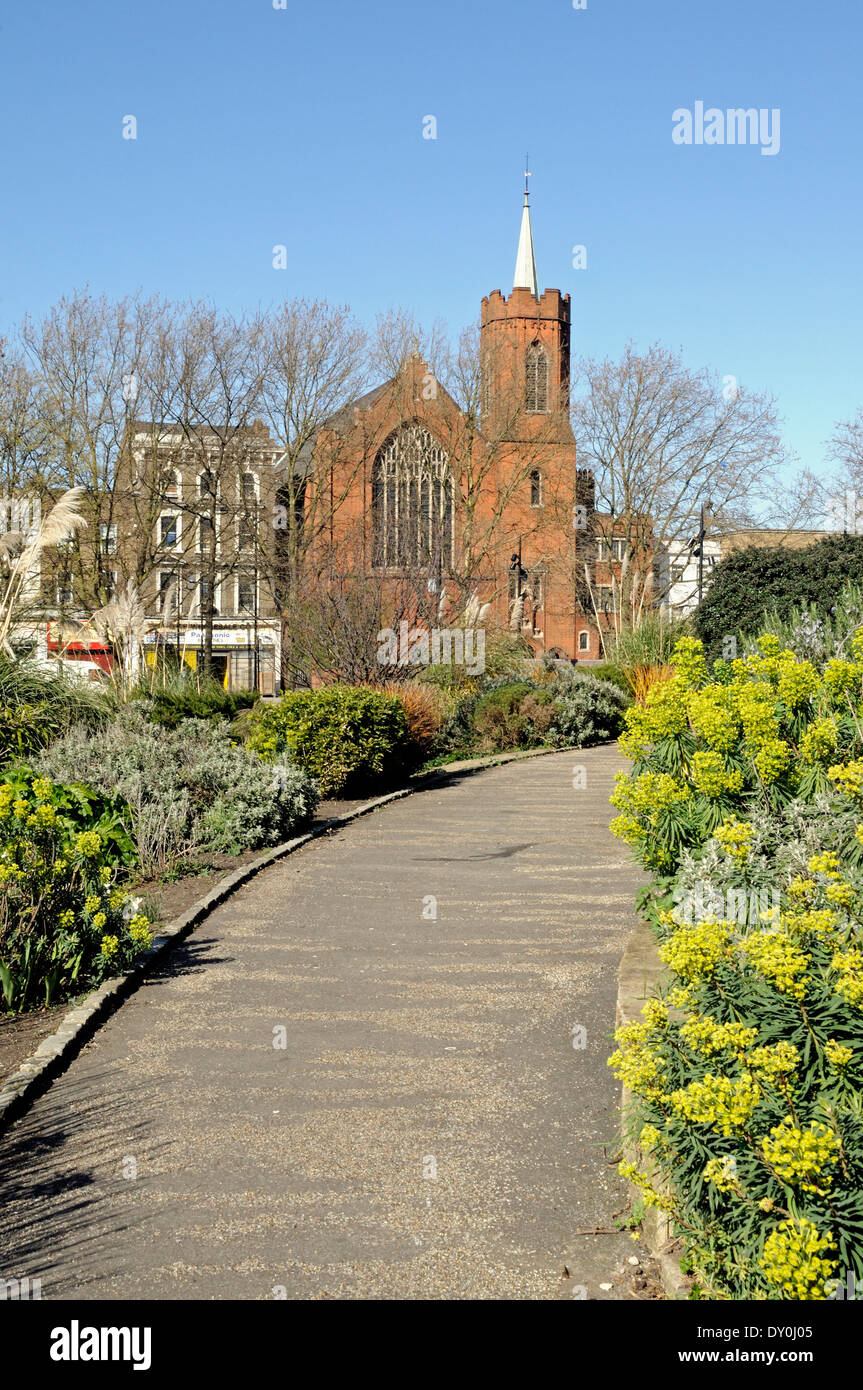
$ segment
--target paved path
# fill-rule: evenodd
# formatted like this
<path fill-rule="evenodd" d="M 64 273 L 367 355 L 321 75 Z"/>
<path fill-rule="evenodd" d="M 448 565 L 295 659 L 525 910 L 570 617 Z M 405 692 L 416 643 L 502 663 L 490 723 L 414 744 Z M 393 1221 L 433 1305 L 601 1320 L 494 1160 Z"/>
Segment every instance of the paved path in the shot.
<path fill-rule="evenodd" d="M 619 958 L 630 930 L 639 876 L 607 829 L 612 774 L 623 764 L 614 748 L 601 748 L 505 765 L 385 807 L 275 865 L 214 913 L 100 1031 L 65 1073 L 0 1142 L 0 1274 L 42 1276 L 42 1298 L 260 1299 L 265 1298 L 571 1298 L 574 1283 L 586 1286 L 589 1298 L 622 1297 L 621 1289 L 599 1290 L 635 1247 L 627 1234 L 578 1235 L 579 1228 L 608 1228 L 627 1201 L 611 1159 L 618 1139 L 617 1089 L 607 1065 Z M 587 789 L 573 789 L 573 764 L 587 768 Z M 573 1048 L 572 1028 L 586 1028 L 586 1048 Z"/>

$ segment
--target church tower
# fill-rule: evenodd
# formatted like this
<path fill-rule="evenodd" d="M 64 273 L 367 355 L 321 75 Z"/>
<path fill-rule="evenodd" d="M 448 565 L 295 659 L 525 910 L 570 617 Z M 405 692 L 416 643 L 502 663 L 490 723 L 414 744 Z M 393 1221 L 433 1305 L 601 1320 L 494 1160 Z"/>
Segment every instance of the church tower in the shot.
<path fill-rule="evenodd" d="M 574 444 L 569 415 L 571 296 L 550 288 L 539 294 L 526 172 L 523 211 L 512 293 L 508 298 L 497 289 L 482 300 L 481 311 L 482 391 L 482 429 L 487 438 L 503 441 L 531 443 L 541 440 L 570 445 Z"/>
<path fill-rule="evenodd" d="M 581 630 L 587 627 L 579 607 L 576 553 L 580 495 L 585 485 L 576 468 L 576 446 L 570 419 L 570 363 L 571 297 L 554 288 L 541 291 L 537 273 L 527 177 L 512 292 L 507 296 L 496 290 L 481 301 L 482 433 L 493 467 L 496 505 L 500 506 L 495 563 L 498 618 L 526 639 L 536 654 L 550 652 L 559 658 L 592 655 L 589 634 L 586 646 Z"/>

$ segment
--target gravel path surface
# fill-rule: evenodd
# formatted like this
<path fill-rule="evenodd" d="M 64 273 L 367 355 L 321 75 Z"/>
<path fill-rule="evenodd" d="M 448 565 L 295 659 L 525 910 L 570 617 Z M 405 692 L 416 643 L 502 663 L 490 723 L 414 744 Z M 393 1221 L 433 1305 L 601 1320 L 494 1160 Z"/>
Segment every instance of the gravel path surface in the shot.
<path fill-rule="evenodd" d="M 614 1021 L 617 964 L 633 924 L 632 902 L 641 879 L 607 829 L 609 792 L 622 758 L 609 747 L 509 764 L 397 802 L 309 845 L 263 873 L 215 912 L 99 1032 L 65 1073 L 0 1142 L 0 1274 L 42 1278 L 42 1299 L 517 1298 L 626 1298 L 619 1269 L 639 1249 L 613 1220 L 628 1203 L 613 1161 L 618 1141 L 618 1089 L 606 1064 Z M 586 768 L 586 788 L 573 787 L 573 765 Z"/>

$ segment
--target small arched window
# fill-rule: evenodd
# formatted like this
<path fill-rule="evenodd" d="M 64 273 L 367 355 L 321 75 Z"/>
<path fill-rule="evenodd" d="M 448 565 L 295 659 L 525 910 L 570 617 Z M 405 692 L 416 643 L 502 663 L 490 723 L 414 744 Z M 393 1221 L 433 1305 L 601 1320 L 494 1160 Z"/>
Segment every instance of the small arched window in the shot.
<path fill-rule="evenodd" d="M 548 358 L 545 350 L 539 343 L 533 342 L 528 349 L 526 364 L 526 389 L 525 404 L 528 413 L 548 413 Z"/>
<path fill-rule="evenodd" d="M 539 469 L 533 469 L 530 474 L 531 507 L 537 508 L 543 506 L 542 487 L 542 475 Z"/>

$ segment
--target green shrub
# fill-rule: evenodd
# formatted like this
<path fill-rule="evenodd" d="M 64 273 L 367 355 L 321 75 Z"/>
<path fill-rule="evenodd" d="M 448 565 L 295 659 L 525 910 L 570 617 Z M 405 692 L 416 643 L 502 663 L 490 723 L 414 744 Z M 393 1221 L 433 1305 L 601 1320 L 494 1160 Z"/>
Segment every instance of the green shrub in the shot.
<path fill-rule="evenodd" d="M 141 702 L 150 722 L 174 729 L 185 719 L 219 720 L 232 720 L 243 710 L 251 709 L 258 697 L 254 691 L 229 692 L 216 682 L 204 685 L 199 689 L 187 682 L 185 687 L 157 689 Z"/>
<path fill-rule="evenodd" d="M 694 617 L 695 629 L 711 657 L 722 656 L 725 636 L 743 639 L 761 632 L 768 610 L 785 622 L 797 606 L 813 604 L 819 615 L 828 616 L 846 584 L 863 585 L 863 536 L 836 534 L 800 550 L 751 547 L 731 554 L 716 566 L 707 592 Z"/>
<path fill-rule="evenodd" d="M 592 674 L 580 673 L 573 679 L 552 686 L 557 712 L 554 728 L 557 741 L 567 746 L 584 747 L 616 738 L 622 726 L 624 713 L 629 702 L 626 696 L 617 685 L 609 681 L 595 678 Z"/>
<path fill-rule="evenodd" d="M 527 714 L 522 712 L 522 703 L 525 697 L 535 695 L 536 689 L 529 681 L 518 681 L 496 686 L 480 697 L 473 710 L 473 723 L 476 734 L 486 748 L 493 750 L 504 750 L 530 744 L 533 730 Z"/>
<path fill-rule="evenodd" d="M 287 761 L 265 762 L 253 751 L 232 741 L 226 725 L 200 720 L 182 721 L 175 729 L 152 724 L 133 706 L 103 731 L 74 730 L 39 759 L 39 766 L 48 774 L 67 781 L 88 778 L 96 787 L 118 790 L 130 807 L 132 827 L 144 875 L 161 873 L 171 861 L 202 851 L 235 853 L 281 842 L 313 814 L 318 795 L 308 776 Z"/>
<path fill-rule="evenodd" d="M 617 686 L 626 696 L 631 697 L 632 693 L 632 685 L 623 667 L 610 662 L 606 662 L 592 667 L 579 667 L 575 669 L 582 670 L 600 680 L 608 681 Z"/>
<path fill-rule="evenodd" d="M 486 629 L 484 675 L 488 679 L 505 676 L 512 678 L 523 675 L 526 662 L 533 659 L 534 653 L 528 641 L 520 634 L 506 628 L 490 627 Z"/>
<path fill-rule="evenodd" d="M 525 739 L 528 744 L 544 743 L 550 740 L 552 732 L 556 727 L 559 714 L 559 710 L 550 691 L 540 687 L 531 691 L 524 696 L 519 707 L 519 713 L 527 722 L 525 733 Z"/>
<path fill-rule="evenodd" d="M 410 740 L 404 703 L 396 696 L 364 687 L 354 687 L 335 684 L 314 689 L 288 692 L 277 703 L 256 707 L 251 719 L 250 746 L 267 759 L 286 753 L 315 779 L 323 797 L 362 791 L 378 784 L 391 784 L 419 764 L 423 753 Z"/>
<path fill-rule="evenodd" d="M 20 767 L 0 781 L 0 1010 L 15 1012 L 76 994 L 125 968 L 151 940 L 147 919 L 135 910 L 124 884 L 136 854 L 123 824 L 123 808 L 117 796 L 101 795 L 85 785 L 62 785 L 37 776 L 27 767 Z"/>
<path fill-rule="evenodd" d="M 434 740 L 430 750 L 430 756 L 437 758 L 445 757 L 454 753 L 469 751 L 475 742 L 476 736 L 473 717 L 476 706 L 481 696 L 473 689 L 456 698 L 452 711 L 445 718 Z"/>

